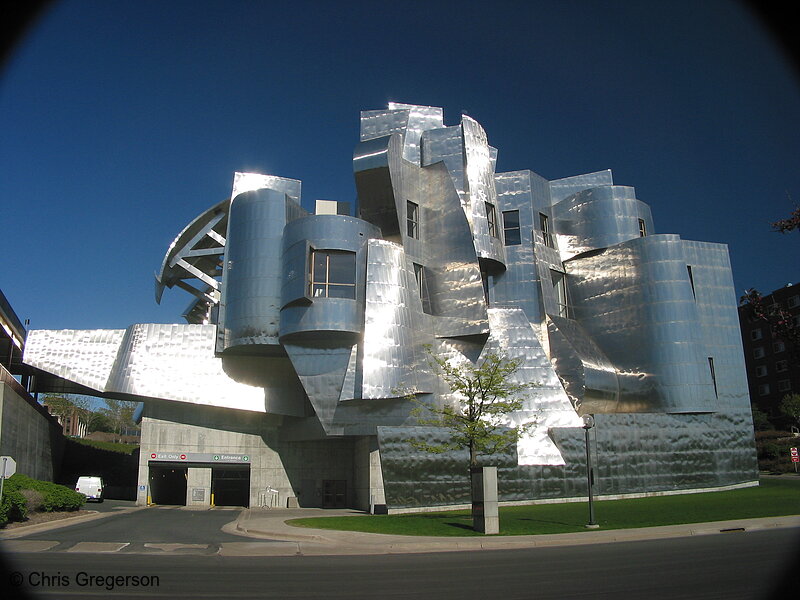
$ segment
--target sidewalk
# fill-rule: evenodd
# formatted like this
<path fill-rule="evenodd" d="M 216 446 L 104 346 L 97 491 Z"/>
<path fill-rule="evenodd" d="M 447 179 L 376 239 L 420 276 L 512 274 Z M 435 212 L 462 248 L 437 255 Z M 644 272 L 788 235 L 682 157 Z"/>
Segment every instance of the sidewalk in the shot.
<path fill-rule="evenodd" d="M 619 542 L 714 534 L 731 534 L 738 532 L 772 528 L 800 527 L 800 516 L 775 517 L 677 525 L 637 529 L 591 530 L 585 532 L 545 535 L 462 537 L 420 537 L 298 528 L 286 524 L 287 520 L 302 517 L 364 515 L 361 511 L 349 510 L 298 509 L 244 509 L 235 522 L 226 526 L 223 530 L 253 538 L 285 541 L 293 544 L 276 544 L 273 553 L 277 555 L 346 555 L 416 553 L 512 549 Z"/>

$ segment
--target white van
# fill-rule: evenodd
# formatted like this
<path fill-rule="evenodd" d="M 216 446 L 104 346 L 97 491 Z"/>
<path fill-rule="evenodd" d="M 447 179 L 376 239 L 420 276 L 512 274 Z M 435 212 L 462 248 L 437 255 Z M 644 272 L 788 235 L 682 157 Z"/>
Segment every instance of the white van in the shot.
<path fill-rule="evenodd" d="M 103 479 L 97 476 L 80 476 L 75 487 L 75 491 L 84 494 L 88 499 L 96 500 L 99 502 L 103 502 Z"/>

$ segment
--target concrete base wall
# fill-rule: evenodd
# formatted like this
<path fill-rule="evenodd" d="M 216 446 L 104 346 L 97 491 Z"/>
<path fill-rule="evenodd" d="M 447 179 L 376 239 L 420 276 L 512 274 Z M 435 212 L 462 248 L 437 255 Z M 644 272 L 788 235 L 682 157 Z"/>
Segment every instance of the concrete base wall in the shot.
<path fill-rule="evenodd" d="M 225 454 L 246 456 L 248 461 L 236 463 L 237 468 L 249 468 L 249 503 L 251 507 L 323 506 L 325 480 L 346 481 L 346 506 L 351 507 L 359 506 L 368 495 L 361 488 L 363 480 L 369 481 L 369 474 L 355 477 L 356 465 L 353 439 L 332 439 L 316 441 L 288 442 L 279 440 L 279 429 L 285 417 L 183 403 L 151 400 L 146 402 L 143 414 L 137 498 L 137 504 L 143 505 L 148 502 L 149 484 L 149 467 L 167 464 L 153 461 L 152 454 L 171 452 L 190 459 L 199 454 L 219 456 Z M 188 468 L 186 479 L 187 505 L 211 506 L 211 467 L 226 467 L 224 463 L 195 463 L 178 459 L 168 464 Z M 365 464 L 370 465 L 369 452 Z"/>
<path fill-rule="evenodd" d="M 26 398 L 27 392 L 22 389 L 17 389 L 11 384 L 0 382 L 0 455 L 13 457 L 17 465 L 17 472 L 39 480 L 54 481 L 60 464 L 64 443 L 64 438 L 60 427 L 55 420 L 45 415 L 33 405 L 34 401 L 31 397 Z"/>

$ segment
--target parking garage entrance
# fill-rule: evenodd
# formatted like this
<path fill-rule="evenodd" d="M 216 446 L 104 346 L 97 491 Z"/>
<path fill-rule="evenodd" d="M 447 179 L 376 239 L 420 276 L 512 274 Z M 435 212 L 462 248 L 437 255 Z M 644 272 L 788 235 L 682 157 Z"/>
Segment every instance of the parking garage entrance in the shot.
<path fill-rule="evenodd" d="M 237 506 L 248 507 L 250 492 L 250 470 L 249 465 L 226 465 L 212 468 L 211 479 L 211 492 L 215 506 Z"/>
<path fill-rule="evenodd" d="M 187 483 L 187 467 L 183 466 L 155 466 L 151 465 L 149 469 L 149 485 L 151 502 L 155 504 L 168 505 L 186 505 Z"/>

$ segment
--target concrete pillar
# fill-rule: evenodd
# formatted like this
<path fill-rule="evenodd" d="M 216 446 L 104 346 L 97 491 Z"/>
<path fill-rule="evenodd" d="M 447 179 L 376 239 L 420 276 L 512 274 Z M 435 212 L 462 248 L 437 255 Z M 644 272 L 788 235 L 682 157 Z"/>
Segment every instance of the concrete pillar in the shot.
<path fill-rule="evenodd" d="M 355 492 L 355 499 L 357 508 L 376 514 L 386 514 L 386 503 L 384 491 L 380 454 L 376 436 L 367 436 L 357 440 L 355 444 L 354 457 L 354 471 L 353 476 Z"/>
<path fill-rule="evenodd" d="M 187 489 L 186 506 L 211 506 L 211 489 L 212 469 L 209 467 L 189 467 L 187 471 Z"/>
<path fill-rule="evenodd" d="M 499 534 L 499 512 L 497 482 L 497 467 L 477 467 L 471 469 L 472 510 L 474 530 L 487 534 Z"/>

